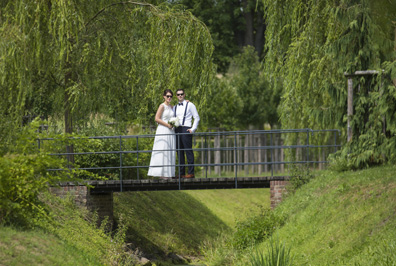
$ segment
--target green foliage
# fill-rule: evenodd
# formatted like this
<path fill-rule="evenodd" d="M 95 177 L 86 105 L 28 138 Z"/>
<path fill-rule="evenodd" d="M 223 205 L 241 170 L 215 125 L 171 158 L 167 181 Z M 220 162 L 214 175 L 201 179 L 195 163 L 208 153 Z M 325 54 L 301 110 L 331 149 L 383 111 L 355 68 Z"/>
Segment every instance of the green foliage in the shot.
<path fill-rule="evenodd" d="M 188 11 L 183 11 L 166 3 L 156 6 L 146 3 L 127 1 L 101 0 L 90 3 L 70 0 L 60 0 L 55 2 L 18 0 L 5 2 L 0 11 L 0 116 L 8 118 L 0 121 L 1 125 L 7 121 L 20 126 L 23 115 L 41 115 L 55 119 L 69 115 L 76 125 L 82 125 L 95 114 L 104 113 L 119 121 L 149 121 L 153 119 L 157 107 L 162 100 L 161 96 L 164 89 L 173 89 L 182 87 L 188 91 L 189 99 L 195 102 L 198 107 L 204 106 L 209 84 L 214 72 L 211 56 L 213 47 L 208 29 Z M 65 118 L 67 123 L 72 121 Z"/>
<path fill-rule="evenodd" d="M 353 73 L 358 70 L 379 70 L 379 75 L 353 78 L 354 86 L 354 114 L 352 118 L 352 127 L 354 134 L 354 144 L 346 148 L 348 154 L 355 158 L 353 164 L 356 168 L 395 160 L 390 149 L 394 146 L 395 102 L 395 86 L 392 82 L 395 71 L 394 59 L 395 55 L 394 47 L 395 33 L 392 24 L 396 10 L 396 3 L 389 1 L 356 1 L 352 0 L 336 1 L 286 1 L 264 1 L 267 8 L 266 18 L 268 23 L 266 39 L 271 41 L 266 43 L 267 52 L 265 62 L 265 67 L 271 86 L 282 93 L 282 100 L 278 110 L 283 128 L 341 128 L 345 137 L 346 130 L 347 88 L 345 73 Z"/>
<path fill-rule="evenodd" d="M 0 222 L 7 224 L 15 224 L 28 227 L 33 226 L 41 219 L 46 219 L 48 214 L 48 210 L 45 203 L 40 198 L 40 194 L 48 189 L 49 185 L 53 184 L 62 179 L 70 179 L 63 171 L 59 176 L 48 172 L 47 169 L 54 168 L 62 168 L 63 164 L 62 160 L 56 158 L 45 153 L 39 153 L 37 145 L 37 134 L 38 122 L 36 121 L 29 127 L 23 128 L 22 132 L 18 134 L 16 141 L 11 153 L 5 155 L 0 158 Z"/>
<path fill-rule="evenodd" d="M 293 259 L 291 253 L 291 249 L 289 248 L 277 238 L 271 237 L 268 244 L 268 249 L 265 251 L 260 251 L 256 250 L 256 252 L 251 255 L 251 259 L 250 264 L 252 266 L 286 266 L 293 265 Z"/>
<path fill-rule="evenodd" d="M 214 127 L 221 128 L 227 130 L 236 130 L 239 123 L 239 118 L 242 111 L 243 105 L 243 100 L 238 94 L 236 87 L 232 86 L 228 78 L 217 78 L 212 80 L 212 88 L 210 94 L 208 98 L 208 105 L 209 107 L 201 111 L 200 112 L 200 117 L 202 112 L 202 118 L 200 124 L 201 129 L 201 124 L 204 126 L 213 128 Z"/>
<path fill-rule="evenodd" d="M 39 195 L 48 188 L 48 183 L 52 184 L 60 179 L 60 177 L 51 175 L 47 172 L 47 168 L 60 167 L 58 162 L 53 158 L 42 154 L 37 155 L 6 155 L 0 158 L 0 221 L 9 224 L 13 223 L 23 226 L 29 226 L 39 220 L 47 217 L 47 211 L 44 203 L 40 200 Z"/>
<path fill-rule="evenodd" d="M 264 5 L 260 2 L 255 0 L 237 1 L 239 0 L 174 0 L 173 3 L 184 5 L 190 11 L 199 19 L 205 23 L 210 31 L 215 49 L 213 55 L 214 62 L 217 66 L 218 73 L 226 73 L 233 58 L 242 52 L 241 47 L 248 45 L 254 45 L 256 51 L 259 55 L 263 54 L 265 24 L 263 18 Z"/>
<path fill-rule="evenodd" d="M 245 129 L 249 124 L 263 129 L 264 122 L 275 124 L 278 122 L 276 112 L 276 106 L 277 108 L 279 98 L 270 90 L 257 55 L 253 47 L 248 46 L 243 49 L 243 53 L 235 57 L 228 74 L 230 77 L 230 84 L 236 88 L 237 96 L 234 101 L 242 100 L 243 104 L 242 108 L 238 114 L 238 121 Z"/>
<path fill-rule="evenodd" d="M 261 208 L 258 214 L 252 215 L 245 220 L 237 222 L 231 244 L 234 248 L 239 249 L 243 249 L 260 242 L 267 238 L 271 236 L 273 232 L 284 224 L 284 218 L 276 214 L 268 208 Z"/>

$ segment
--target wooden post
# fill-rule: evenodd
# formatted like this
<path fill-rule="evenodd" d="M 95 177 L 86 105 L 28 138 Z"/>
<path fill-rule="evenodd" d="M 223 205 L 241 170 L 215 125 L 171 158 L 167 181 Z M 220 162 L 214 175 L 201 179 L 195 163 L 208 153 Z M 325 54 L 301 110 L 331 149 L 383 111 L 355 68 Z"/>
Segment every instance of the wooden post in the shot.
<path fill-rule="evenodd" d="M 284 162 L 284 150 L 282 147 L 280 150 L 280 161 L 283 162 Z M 283 173 L 284 173 L 285 165 L 286 164 L 280 164 L 280 172 Z M 281 137 L 281 134 L 280 136 L 280 146 L 283 146 L 283 141 Z"/>
<path fill-rule="evenodd" d="M 379 73 L 379 71 L 375 70 L 366 70 L 362 71 L 356 71 L 352 74 L 344 73 L 344 76 L 348 78 L 348 96 L 347 105 L 348 103 L 347 110 L 347 138 L 348 142 L 352 141 L 353 133 L 353 131 L 351 125 L 351 121 L 353 114 L 353 82 L 352 78 L 356 76 L 363 76 L 367 75 L 369 76 L 374 75 Z"/>
<path fill-rule="evenodd" d="M 351 121 L 353 114 L 353 84 L 352 77 L 348 77 L 348 97 L 347 116 L 347 138 L 348 142 L 352 141 L 353 132 L 351 126 Z"/>
<path fill-rule="evenodd" d="M 279 151 L 278 146 L 279 148 L 279 143 L 278 134 L 275 134 L 274 137 L 274 146 L 278 148 L 274 149 L 274 160 L 275 162 L 279 162 L 280 161 L 279 156 Z M 277 173 L 279 172 L 279 164 L 275 164 L 273 165 L 274 167 L 274 172 Z"/>
<path fill-rule="evenodd" d="M 220 164 L 221 160 L 220 142 L 220 135 L 216 135 L 214 140 L 214 144 L 216 151 L 215 150 L 214 155 L 215 153 L 214 158 L 215 156 L 214 160 L 215 164 Z M 220 177 L 221 173 L 221 166 L 215 166 L 215 174 L 219 175 Z"/>
<path fill-rule="evenodd" d="M 266 148 L 264 151 L 264 162 L 268 162 L 268 151 Z M 269 170 L 268 169 L 268 164 L 265 164 L 264 166 L 264 170 L 266 174 L 267 174 Z M 264 146 L 267 146 L 267 140 L 266 136 L 267 136 L 265 133 L 264 138 Z"/>
<path fill-rule="evenodd" d="M 257 151 L 257 162 L 261 163 L 262 161 L 262 149 L 261 151 L 262 143 L 262 136 L 260 133 L 258 136 L 258 145 L 259 149 Z M 262 173 L 262 166 L 260 163 L 258 166 L 258 174 L 261 175 Z"/>
<path fill-rule="evenodd" d="M 249 136 L 247 133 L 245 136 L 245 140 L 244 147 L 245 145 L 244 156 L 244 162 L 247 163 L 249 162 L 249 150 L 245 149 L 249 146 Z M 249 173 L 249 165 L 244 165 L 245 173 L 247 176 Z"/>

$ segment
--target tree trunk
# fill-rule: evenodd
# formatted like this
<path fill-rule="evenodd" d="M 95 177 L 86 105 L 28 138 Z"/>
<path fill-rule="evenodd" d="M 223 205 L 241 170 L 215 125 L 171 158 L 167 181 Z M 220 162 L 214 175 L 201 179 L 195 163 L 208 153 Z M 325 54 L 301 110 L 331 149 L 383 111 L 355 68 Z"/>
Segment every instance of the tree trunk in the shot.
<path fill-rule="evenodd" d="M 394 44 L 394 49 L 396 52 L 396 25 L 395 27 L 394 30 L 394 41 L 395 39 Z M 393 82 L 394 86 L 396 86 L 396 79 L 394 79 Z M 395 25 L 396 24 L 393 24 Z"/>
<path fill-rule="evenodd" d="M 254 24 L 254 12 L 248 8 L 248 0 L 243 0 L 242 4 L 243 8 L 243 13 L 245 20 L 246 29 L 245 34 L 245 44 L 246 46 L 249 45 L 253 46 L 254 44 L 253 40 L 254 40 L 253 36 L 254 28 L 253 30 Z"/>
<path fill-rule="evenodd" d="M 263 16 L 264 18 L 263 12 L 259 11 L 258 11 L 256 15 L 257 15 L 257 23 L 255 39 L 255 49 L 257 52 L 260 59 L 263 51 L 265 40 L 265 35 L 264 35 L 266 28 L 266 24 L 264 24 L 264 21 Z"/>

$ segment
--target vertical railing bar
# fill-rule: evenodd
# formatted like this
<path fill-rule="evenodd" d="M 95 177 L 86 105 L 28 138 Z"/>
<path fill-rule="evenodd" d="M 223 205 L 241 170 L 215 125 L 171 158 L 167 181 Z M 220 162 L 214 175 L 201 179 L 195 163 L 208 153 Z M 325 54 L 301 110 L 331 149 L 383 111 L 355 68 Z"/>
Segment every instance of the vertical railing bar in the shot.
<path fill-rule="evenodd" d="M 137 156 L 137 166 L 139 166 L 139 136 L 136 136 L 136 140 Z M 139 171 L 139 167 L 137 167 L 137 180 L 140 180 Z"/>
<path fill-rule="evenodd" d="M 307 139 L 306 146 L 307 144 L 306 149 L 306 162 L 307 166 L 309 166 L 309 162 L 308 164 L 309 160 L 309 129 L 307 129 Z"/>
<path fill-rule="evenodd" d="M 123 137 L 119 136 L 120 144 L 120 192 L 124 191 L 123 190 L 122 184 L 123 180 L 122 173 L 122 164 L 123 166 L 122 158 L 123 160 L 122 155 L 122 138 Z"/>
<path fill-rule="evenodd" d="M 271 149 L 270 147 L 271 151 L 271 175 L 273 178 L 273 149 L 274 151 L 273 142 L 273 135 L 271 132 L 270 137 L 270 145 Z"/>
<path fill-rule="evenodd" d="M 235 188 L 238 188 L 237 179 L 237 173 L 238 169 L 236 168 L 238 168 L 237 163 L 237 134 L 235 131 L 234 136 L 234 164 L 235 180 Z"/>
<path fill-rule="evenodd" d="M 180 166 L 181 168 L 180 163 L 180 150 L 179 152 L 180 146 L 180 133 L 176 133 L 177 141 L 177 147 L 176 151 L 178 159 L 178 166 L 179 170 L 178 173 L 179 177 L 178 180 L 179 190 L 181 190 L 181 177 Z"/>
<path fill-rule="evenodd" d="M 205 133 L 205 141 L 204 146 L 206 150 L 206 152 L 204 151 L 205 156 L 204 160 L 206 161 L 204 161 L 206 166 L 205 167 L 205 178 L 207 178 L 208 166 L 207 167 L 208 161 L 208 151 L 209 153 L 208 148 L 207 140 L 207 136 Z"/>

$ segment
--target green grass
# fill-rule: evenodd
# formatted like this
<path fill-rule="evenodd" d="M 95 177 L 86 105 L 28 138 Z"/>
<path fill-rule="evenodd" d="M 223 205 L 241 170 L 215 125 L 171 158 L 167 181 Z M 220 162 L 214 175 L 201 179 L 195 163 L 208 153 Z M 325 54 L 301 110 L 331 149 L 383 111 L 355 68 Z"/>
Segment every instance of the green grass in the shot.
<path fill-rule="evenodd" d="M 33 226 L 33 229 L 25 230 L 20 227 L 6 226 L 0 224 L 0 265 L 114 265 L 123 262 L 130 262 L 129 254 L 125 254 L 122 236 L 116 233 L 112 238 L 103 228 L 97 228 L 95 216 L 83 209 L 77 208 L 73 202 L 69 199 L 62 200 L 51 195 L 43 194 L 51 210 L 49 214 L 50 219 L 43 219 Z"/>
<path fill-rule="evenodd" d="M 273 234 L 290 251 L 293 258 L 293 265 L 396 265 L 396 166 L 383 166 L 360 171 L 342 172 L 323 171 L 315 173 L 316 177 L 286 198 L 282 204 L 276 208 L 275 212 L 285 218 L 287 222 Z M 270 243 L 269 239 L 253 247 L 237 251 L 227 246 L 227 237 L 232 235 L 237 220 L 243 220 L 255 213 L 259 206 L 269 207 L 269 189 L 241 189 L 237 190 L 169 191 L 155 192 L 132 192 L 116 193 L 114 199 L 114 214 L 120 222 L 127 226 L 126 239 L 131 248 L 138 247 L 146 253 L 160 257 L 172 252 L 192 255 L 201 259 L 200 264 L 211 265 L 249 265 L 256 251 L 265 259 Z M 109 237 L 86 221 L 86 214 L 79 212 L 68 204 L 52 204 L 59 223 L 54 229 L 25 231 L 8 227 L 0 227 L 0 264 L 9 265 L 101 265 L 111 262 L 121 261 Z"/>
<path fill-rule="evenodd" d="M 129 192 L 117 193 L 114 198 L 114 210 L 116 218 L 123 214 L 124 223 L 128 226 L 127 237 L 128 241 L 148 252 L 164 255 L 172 252 L 197 256 L 201 254 L 201 247 L 204 242 L 214 239 L 224 231 L 230 231 L 237 219 L 241 219 L 259 205 L 269 206 L 269 189 L 242 189 L 240 190 L 217 190 L 138 192 Z"/>
<path fill-rule="evenodd" d="M 280 240 L 291 249 L 294 259 L 294 265 L 396 265 L 396 167 L 391 165 L 386 167 L 378 167 L 360 171 L 339 173 L 329 171 L 321 172 L 316 178 L 289 197 L 277 208 L 276 212 L 282 213 L 288 217 L 285 225 L 275 233 Z M 246 265 L 249 261 L 249 251 L 242 260 L 234 261 L 234 265 Z M 268 245 L 268 240 L 257 247 L 263 249 Z"/>
<path fill-rule="evenodd" d="M 23 231 L 9 227 L 0 227 L 0 265 L 82 265 L 102 265 L 99 259 L 82 252 L 66 242 L 51 234 L 46 233 L 41 230 L 35 230 Z"/>

